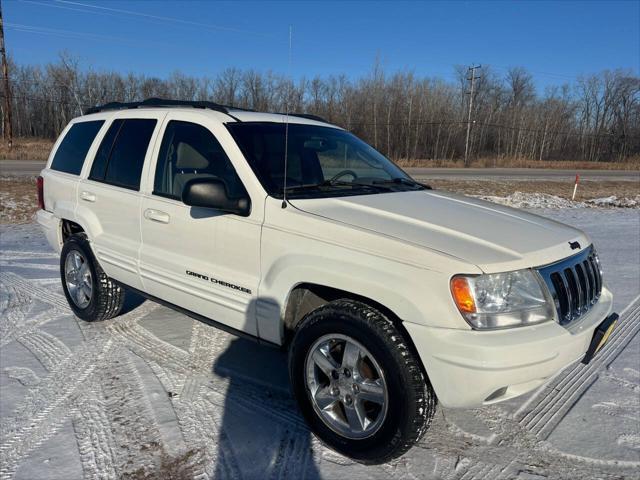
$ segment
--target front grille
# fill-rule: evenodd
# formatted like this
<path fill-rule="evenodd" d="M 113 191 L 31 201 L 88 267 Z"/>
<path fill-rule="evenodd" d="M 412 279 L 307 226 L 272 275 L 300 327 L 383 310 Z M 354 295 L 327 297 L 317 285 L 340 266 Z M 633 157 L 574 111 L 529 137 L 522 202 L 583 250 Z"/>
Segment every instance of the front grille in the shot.
<path fill-rule="evenodd" d="M 548 287 L 554 301 L 560 325 L 566 325 L 576 320 L 589 311 L 598 300 L 602 290 L 602 275 L 599 260 L 594 248 L 590 246 L 589 248 L 578 254 L 556 263 L 537 269 Z"/>

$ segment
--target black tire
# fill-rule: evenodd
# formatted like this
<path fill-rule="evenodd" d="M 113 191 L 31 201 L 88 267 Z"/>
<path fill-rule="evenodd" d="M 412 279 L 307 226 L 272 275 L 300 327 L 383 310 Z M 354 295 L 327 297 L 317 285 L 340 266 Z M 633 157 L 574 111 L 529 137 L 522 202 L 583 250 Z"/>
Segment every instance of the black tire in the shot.
<path fill-rule="evenodd" d="M 344 299 L 331 302 L 309 313 L 302 322 L 295 335 L 289 353 L 289 371 L 292 388 L 302 413 L 314 433 L 323 443 L 340 453 L 364 464 L 380 464 L 400 456 L 410 449 L 422 436 L 428 428 L 436 408 L 436 397 L 410 345 L 393 322 L 379 311 L 364 303 Z M 351 439 L 338 433 L 326 425 L 314 409 L 306 381 L 305 363 L 308 353 L 316 341 L 327 334 L 346 335 L 363 345 L 374 357 L 383 371 L 388 393 L 388 406 L 386 416 L 378 430 L 373 435 L 363 439 Z"/>
<path fill-rule="evenodd" d="M 106 320 L 118 316 L 124 304 L 126 291 L 109 277 L 105 273 L 98 263 L 93 253 L 88 240 L 84 232 L 70 236 L 65 242 L 61 251 L 60 264 L 60 272 L 63 289 L 68 302 L 75 315 L 83 320 L 92 322 Z M 68 255 L 74 250 L 79 252 L 86 260 L 91 273 L 92 287 L 91 299 L 86 307 L 81 308 L 75 303 L 70 294 L 65 279 L 65 262 Z"/>

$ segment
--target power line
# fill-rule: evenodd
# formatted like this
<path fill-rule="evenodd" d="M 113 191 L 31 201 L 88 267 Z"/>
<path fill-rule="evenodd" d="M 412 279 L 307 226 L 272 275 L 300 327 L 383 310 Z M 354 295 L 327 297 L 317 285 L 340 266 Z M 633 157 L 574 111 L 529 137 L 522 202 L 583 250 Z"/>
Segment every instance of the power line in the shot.
<path fill-rule="evenodd" d="M 525 70 L 529 73 L 535 74 L 543 76 L 564 78 L 573 80 L 577 80 L 579 76 L 573 76 L 564 74 L 548 72 L 535 70 L 532 70 L 526 67 L 522 66 Z M 510 66 L 512 67 L 507 66 L 499 65 L 491 63 L 492 64 L 486 64 L 486 66 L 496 68 L 503 70 L 508 71 L 516 66 Z"/>
<path fill-rule="evenodd" d="M 221 25 L 211 24 L 173 17 L 156 15 L 136 11 L 89 4 L 80 2 L 61 0 L 55 0 L 57 3 L 46 3 L 29 0 L 23 0 L 27 3 L 30 3 L 57 8 L 76 11 L 88 14 L 92 14 L 116 16 L 118 14 L 126 16 L 142 18 L 146 20 L 151 20 L 157 22 L 171 23 L 172 25 L 179 24 L 187 26 L 194 26 L 211 31 L 227 31 L 236 33 L 247 34 L 269 37 L 273 35 L 260 32 Z"/>
<path fill-rule="evenodd" d="M 106 35 L 63 29 L 58 29 L 45 27 L 34 25 L 20 24 L 8 22 L 4 24 L 10 29 L 16 31 L 35 34 L 71 38 L 85 38 L 93 40 L 102 40 L 110 42 L 117 42 L 132 46 L 139 46 L 142 44 L 148 44 L 153 43 L 154 46 L 162 45 L 168 47 L 173 45 L 166 42 L 159 42 L 137 41 L 132 38 L 121 37 Z"/>
<path fill-rule="evenodd" d="M 513 131 L 521 131 L 531 133 L 544 133 L 544 130 L 540 129 L 535 129 L 524 127 L 517 127 L 506 125 L 491 123 L 481 122 L 477 122 L 476 125 L 483 126 L 491 127 L 500 128 Z M 619 135 L 609 132 L 600 133 L 596 134 L 592 133 L 572 132 L 551 130 L 547 130 L 547 134 L 563 135 L 568 136 L 578 136 L 601 137 L 614 137 Z"/>

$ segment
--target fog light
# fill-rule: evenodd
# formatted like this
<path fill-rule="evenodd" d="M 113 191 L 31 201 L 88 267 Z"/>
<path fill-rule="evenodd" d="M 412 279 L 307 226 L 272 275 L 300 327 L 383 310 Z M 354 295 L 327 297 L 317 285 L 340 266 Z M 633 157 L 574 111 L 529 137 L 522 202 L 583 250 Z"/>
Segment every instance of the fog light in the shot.
<path fill-rule="evenodd" d="M 508 387 L 504 387 L 500 388 L 495 391 L 487 397 L 484 401 L 487 402 L 494 400 L 505 395 Z"/>

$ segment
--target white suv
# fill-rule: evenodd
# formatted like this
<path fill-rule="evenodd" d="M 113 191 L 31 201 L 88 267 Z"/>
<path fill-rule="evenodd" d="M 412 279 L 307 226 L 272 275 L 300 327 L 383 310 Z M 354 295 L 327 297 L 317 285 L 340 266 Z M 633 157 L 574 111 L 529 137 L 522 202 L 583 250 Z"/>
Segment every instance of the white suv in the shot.
<path fill-rule="evenodd" d="M 579 230 L 524 212 L 444 192 L 417 183 L 385 157 L 347 131 L 310 116 L 250 112 L 206 102 L 179 102 L 154 99 L 132 104 L 108 104 L 72 121 L 61 135 L 38 182 L 40 207 L 37 217 L 51 244 L 59 253 L 63 290 L 75 315 L 90 322 L 117 316 L 129 289 L 217 327 L 288 349 L 291 387 L 312 430 L 327 445 L 363 463 L 382 463 L 407 451 L 426 431 L 438 400 L 445 407 L 470 408 L 505 400 L 532 390 L 577 359 L 588 363 L 615 325 L 611 293 L 603 284 L 599 261 L 588 237 Z"/>

